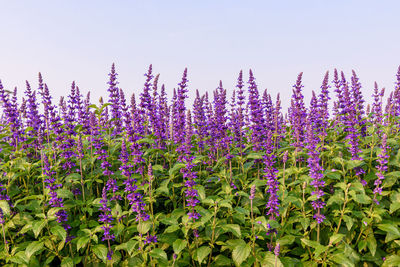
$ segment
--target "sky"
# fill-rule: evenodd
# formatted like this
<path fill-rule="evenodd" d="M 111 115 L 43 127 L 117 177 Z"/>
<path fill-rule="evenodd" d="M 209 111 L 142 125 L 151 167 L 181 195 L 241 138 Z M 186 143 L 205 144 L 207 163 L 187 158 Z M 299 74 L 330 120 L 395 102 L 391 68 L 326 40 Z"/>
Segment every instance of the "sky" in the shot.
<path fill-rule="evenodd" d="M 201 93 L 214 91 L 221 79 L 229 97 L 235 85 L 239 71 L 243 70 L 247 82 L 249 69 L 253 70 L 260 91 L 266 89 L 274 97 L 280 92 L 284 108 L 288 107 L 293 86 L 299 73 L 303 72 L 304 97 L 308 105 L 312 90 L 319 92 L 325 71 L 333 72 L 334 68 L 343 71 L 350 78 L 352 68 L 356 71 L 363 86 L 362 90 L 366 100 L 371 100 L 374 80 L 382 87 L 386 87 L 386 92 L 393 90 L 397 69 L 400 64 L 400 21 L 398 17 L 400 1 L 357 1 L 353 0 L 317 1 L 308 0 L 298 1 L 207 0 L 201 1 L 122 1 L 90 1 L 6 1 L 0 0 L 0 79 L 6 89 L 18 87 L 20 99 L 25 88 L 25 80 L 29 81 L 33 87 L 37 89 L 37 74 L 41 72 L 57 103 L 60 96 L 68 94 L 72 81 L 76 82 L 84 94 L 91 90 L 92 101 L 96 103 L 100 96 L 107 97 L 107 80 L 111 65 L 115 62 L 120 87 L 129 95 L 141 93 L 145 79 L 144 74 L 151 63 L 155 74 L 160 73 L 160 83 L 164 83 L 170 96 L 173 89 L 180 81 L 184 69 L 188 67 L 189 95 L 191 104 L 197 88 Z"/>

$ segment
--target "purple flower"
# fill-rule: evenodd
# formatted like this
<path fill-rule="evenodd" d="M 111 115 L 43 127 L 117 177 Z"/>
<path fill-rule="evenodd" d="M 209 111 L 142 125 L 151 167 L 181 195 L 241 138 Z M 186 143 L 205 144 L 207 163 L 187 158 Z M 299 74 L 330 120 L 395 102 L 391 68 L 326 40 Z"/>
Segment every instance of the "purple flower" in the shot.
<path fill-rule="evenodd" d="M 114 241 L 115 239 L 115 235 L 110 232 L 111 228 L 112 228 L 111 224 L 113 220 L 111 213 L 111 208 L 108 207 L 107 191 L 105 186 L 103 188 L 102 194 L 102 198 L 99 202 L 103 205 L 98 209 L 103 212 L 100 214 L 99 219 L 98 221 L 104 223 L 101 227 L 102 231 L 103 229 L 103 234 L 102 241 L 107 241 L 108 247 L 108 252 L 107 257 L 110 261 L 113 254 L 113 251 L 111 250 L 110 241 Z"/>
<path fill-rule="evenodd" d="M 48 161 L 47 155 L 43 154 L 43 166 L 44 164 L 43 173 L 45 174 L 46 178 L 44 181 L 46 185 L 46 187 L 50 190 L 49 193 L 50 199 L 48 204 L 52 207 L 63 207 L 63 199 L 59 197 L 55 191 L 56 190 L 62 187 L 62 184 L 57 184 L 55 178 L 54 179 L 55 172 L 51 170 L 51 168 Z M 71 227 L 66 223 L 68 220 L 68 216 L 67 212 L 63 209 L 59 209 L 55 214 L 57 219 L 58 224 L 60 222 L 66 231 Z"/>
<path fill-rule="evenodd" d="M 113 119 L 113 124 L 115 128 L 114 127 L 113 135 L 119 134 L 121 130 L 121 118 L 120 101 L 119 88 L 117 87 L 118 83 L 116 80 L 117 80 L 117 75 L 118 75 L 115 70 L 115 64 L 113 63 L 111 68 L 111 72 L 109 74 L 109 80 L 108 84 L 109 86 L 108 90 L 109 94 L 109 101 L 111 104 L 111 119 Z"/>
<path fill-rule="evenodd" d="M 317 210 L 317 213 L 314 215 L 314 219 L 316 219 L 317 223 L 322 223 L 326 217 L 320 213 L 321 209 L 325 206 L 325 202 L 321 199 L 325 194 L 322 189 L 325 187 L 325 183 L 323 180 L 323 172 L 322 174 L 323 169 L 319 162 L 320 161 L 319 154 L 319 148 L 316 146 L 318 142 L 314 134 L 310 119 L 306 121 L 308 122 L 307 129 L 307 146 L 309 158 L 307 159 L 309 170 L 309 175 L 312 179 L 310 185 L 314 187 L 314 190 L 310 193 L 317 196 L 317 200 L 311 202 L 314 210 Z"/>
<path fill-rule="evenodd" d="M 249 81 L 248 80 L 249 88 L 248 87 L 249 95 L 248 103 L 249 109 L 250 114 L 249 118 L 251 122 L 250 128 L 252 131 L 252 141 L 254 144 L 254 150 L 256 151 L 260 150 L 262 145 L 263 139 L 263 135 L 264 123 L 263 112 L 261 102 L 259 98 L 259 93 L 252 70 L 248 73 L 250 74 Z"/>
<path fill-rule="evenodd" d="M 153 235 L 149 235 L 146 237 L 145 244 L 155 243 L 159 242 L 157 241 L 157 237 L 156 235 L 152 236 Z"/>
<path fill-rule="evenodd" d="M 249 199 L 252 200 L 253 200 L 255 196 L 256 188 L 254 184 L 251 188 L 250 193 Z"/>
<path fill-rule="evenodd" d="M 266 155 L 263 156 L 265 168 L 264 170 L 265 174 L 264 177 L 266 178 L 267 184 L 268 201 L 266 205 L 266 214 L 269 215 L 271 220 L 275 220 L 279 215 L 279 202 L 277 192 L 278 192 L 279 184 L 277 177 L 278 170 L 274 167 L 275 160 L 275 156 L 273 153 L 272 142 L 272 135 L 271 131 L 268 131 L 267 138 L 267 142 L 265 146 L 266 148 Z"/>
<path fill-rule="evenodd" d="M 21 119 L 20 119 L 18 107 L 16 93 L 17 95 L 17 91 L 15 87 L 12 99 L 10 100 L 8 95 L 4 89 L 0 79 L 0 97 L 1 103 L 3 107 L 4 113 L 6 119 L 6 123 L 10 125 L 12 135 L 11 140 L 11 145 L 17 146 L 19 142 L 24 141 L 23 134 L 23 128 Z"/>
<path fill-rule="evenodd" d="M 381 195 L 382 193 L 382 185 L 384 178 L 384 177 L 383 173 L 387 171 L 388 167 L 387 166 L 389 156 L 387 150 L 388 149 L 387 142 L 387 137 L 385 133 L 382 138 L 381 151 L 378 156 L 378 160 L 379 165 L 376 166 L 377 170 L 376 174 L 378 178 L 377 178 L 374 183 L 375 187 L 374 191 L 374 200 L 376 200 L 377 194 Z"/>
<path fill-rule="evenodd" d="M 279 256 L 280 250 L 280 245 L 278 242 L 275 247 L 274 252 L 275 256 Z"/>
<path fill-rule="evenodd" d="M 4 225 L 3 224 L 5 223 L 3 210 L 0 208 L 0 224 Z"/>
<path fill-rule="evenodd" d="M 303 147 L 303 143 L 305 138 L 305 128 L 307 115 L 306 110 L 304 103 L 304 97 L 302 93 L 302 87 L 304 87 L 302 84 L 302 73 L 300 73 L 294 86 L 293 93 L 291 103 L 289 110 L 289 114 L 290 122 L 295 140 L 293 144 L 297 150 Z"/>
<path fill-rule="evenodd" d="M 380 92 L 378 90 L 378 85 L 375 81 L 374 86 L 374 93 L 372 96 L 374 99 L 373 106 L 372 104 L 372 109 L 371 122 L 376 126 L 379 124 L 381 124 L 383 120 L 382 115 L 382 99 L 384 94 L 385 88 L 382 88 Z"/>

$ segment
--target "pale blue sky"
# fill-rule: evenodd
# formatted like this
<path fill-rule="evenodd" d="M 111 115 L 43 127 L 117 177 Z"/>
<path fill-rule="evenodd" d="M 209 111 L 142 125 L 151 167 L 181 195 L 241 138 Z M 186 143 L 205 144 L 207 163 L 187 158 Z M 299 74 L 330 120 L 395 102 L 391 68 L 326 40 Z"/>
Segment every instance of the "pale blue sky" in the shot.
<path fill-rule="evenodd" d="M 42 73 L 57 101 L 60 95 L 66 95 L 73 80 L 77 82 L 83 92 L 92 91 L 92 100 L 97 100 L 101 95 L 106 96 L 106 82 L 111 64 L 115 61 L 121 86 L 128 94 L 141 91 L 144 81 L 143 75 L 152 62 L 155 73 L 161 73 L 160 82 L 165 83 L 170 93 L 180 80 L 184 68 L 188 66 L 189 84 L 192 98 L 197 87 L 201 92 L 215 90 L 221 78 L 230 95 L 239 71 L 243 68 L 247 81 L 249 68 L 253 68 L 260 90 L 268 88 L 273 95 L 280 91 L 286 108 L 291 94 L 291 88 L 299 72 L 303 71 L 306 99 L 308 103 L 312 89 L 318 90 L 326 70 L 341 69 L 349 75 L 352 68 L 356 70 L 362 82 L 364 95 L 370 100 L 374 80 L 392 91 L 397 68 L 400 63 L 400 22 L 399 18 L 400 1 L 250 1 L 169 1 L 1 1 L 0 22 L 0 78 L 8 90 L 18 85 L 21 95 L 26 78 L 36 87 L 38 71 Z"/>

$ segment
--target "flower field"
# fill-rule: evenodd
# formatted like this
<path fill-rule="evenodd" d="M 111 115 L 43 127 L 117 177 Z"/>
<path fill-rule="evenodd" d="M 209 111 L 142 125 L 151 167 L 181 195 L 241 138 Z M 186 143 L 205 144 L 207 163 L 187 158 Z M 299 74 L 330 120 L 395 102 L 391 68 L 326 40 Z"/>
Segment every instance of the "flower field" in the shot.
<path fill-rule="evenodd" d="M 113 64 L 107 82 L 109 96 L 95 103 L 72 82 L 70 94 L 56 103 L 41 75 L 34 87 L 26 81 L 26 90 L 19 94 L 0 85 L 1 116 L 0 121 L 0 266 L 278 266 L 400 266 L 400 108 L 400 66 L 395 79 L 395 87 L 386 92 L 375 83 L 375 88 L 363 88 L 354 70 L 348 77 L 342 72 L 325 73 L 320 89 L 315 90 L 309 103 L 304 102 L 301 72 L 294 81 L 292 99 L 287 101 L 288 110 L 282 110 L 280 96 L 259 89 L 252 71 L 245 78 L 239 73 L 236 86 L 229 96 L 222 83 L 211 93 L 202 95 L 197 91 L 193 106 L 188 104 L 189 85 L 187 69 L 169 99 L 164 86 L 158 84 L 159 75 L 154 75 L 151 64 L 145 76 L 144 88 L 138 94 L 128 95 L 118 87 L 117 73 Z M 366 104 L 362 91 L 371 95 L 374 102 Z"/>

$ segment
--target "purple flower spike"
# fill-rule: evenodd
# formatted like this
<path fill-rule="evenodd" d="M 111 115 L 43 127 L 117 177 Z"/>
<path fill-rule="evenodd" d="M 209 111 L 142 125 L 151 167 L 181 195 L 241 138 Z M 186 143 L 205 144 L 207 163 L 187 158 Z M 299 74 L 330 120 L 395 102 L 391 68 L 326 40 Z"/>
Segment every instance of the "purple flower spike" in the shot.
<path fill-rule="evenodd" d="M 266 178 L 267 184 L 268 201 L 266 205 L 266 210 L 267 210 L 266 214 L 269 215 L 271 220 L 275 220 L 279 215 L 279 202 L 277 192 L 278 192 L 279 184 L 277 177 L 278 170 L 274 166 L 275 160 L 275 156 L 273 152 L 272 135 L 271 131 L 268 131 L 267 136 L 266 151 L 266 155 L 263 156 L 265 168 L 264 170 L 265 174 L 264 177 Z"/>
<path fill-rule="evenodd" d="M 255 196 L 256 188 L 254 184 L 251 188 L 250 193 L 249 199 L 252 200 L 253 200 Z"/>
<path fill-rule="evenodd" d="M 382 184 L 384 179 L 384 175 L 383 174 L 387 171 L 388 167 L 387 165 L 389 156 L 388 153 L 387 148 L 388 150 L 387 141 L 387 137 L 385 133 L 382 138 L 381 151 L 379 155 L 378 156 L 378 160 L 377 160 L 379 164 L 380 165 L 376 166 L 377 170 L 378 170 L 376 174 L 378 178 L 377 178 L 374 183 L 375 187 L 374 191 L 374 201 L 375 201 L 378 194 L 381 195 L 382 193 Z M 376 203 L 379 204 L 379 203 L 380 202 Z"/>
<path fill-rule="evenodd" d="M 319 162 L 320 161 L 319 156 L 320 151 L 317 147 L 318 141 L 314 134 L 312 125 L 310 120 L 307 120 L 308 124 L 307 125 L 307 146 L 309 158 L 307 159 L 309 170 L 309 175 L 312 179 L 310 185 L 314 187 L 314 190 L 310 193 L 317 196 L 317 200 L 313 201 L 312 202 L 313 209 L 318 211 L 314 216 L 314 218 L 317 222 L 319 224 L 323 222 L 326 217 L 320 213 L 321 209 L 325 206 L 325 202 L 321 199 L 325 194 L 323 190 L 321 190 L 325 187 L 325 183 L 323 180 L 323 169 Z"/>

